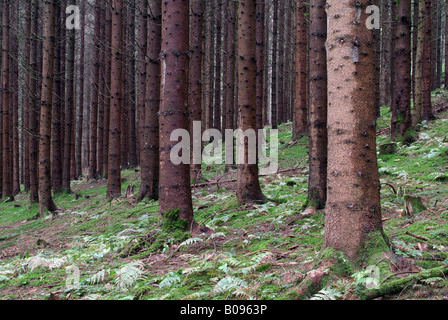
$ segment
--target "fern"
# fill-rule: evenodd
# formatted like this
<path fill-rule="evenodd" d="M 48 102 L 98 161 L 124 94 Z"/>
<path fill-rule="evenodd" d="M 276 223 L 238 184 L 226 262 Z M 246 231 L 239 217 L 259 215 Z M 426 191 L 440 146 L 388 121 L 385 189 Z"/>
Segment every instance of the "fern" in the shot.
<path fill-rule="evenodd" d="M 115 283 L 120 289 L 125 290 L 135 284 L 137 281 L 145 278 L 144 274 L 143 265 L 142 261 L 135 261 L 125 265 L 118 270 L 116 274 Z"/>
<path fill-rule="evenodd" d="M 106 277 L 109 272 L 109 270 L 103 269 L 101 270 L 95 274 L 89 279 L 89 283 L 93 285 L 98 284 L 104 281 Z"/>
<path fill-rule="evenodd" d="M 181 279 L 180 278 L 177 274 L 173 272 L 169 272 L 167 275 L 167 277 L 159 284 L 159 288 L 165 288 L 173 286 L 175 284 L 179 283 Z"/>
<path fill-rule="evenodd" d="M 0 274 L 0 283 L 4 281 L 9 281 L 10 278 L 9 277 L 2 274 Z"/>
<path fill-rule="evenodd" d="M 217 283 L 213 289 L 214 294 L 220 294 L 228 292 L 232 293 L 230 294 L 235 294 L 235 292 L 239 292 L 237 290 L 248 287 L 248 286 L 247 282 L 241 279 L 237 278 L 233 276 L 229 276 L 222 279 Z"/>
<path fill-rule="evenodd" d="M 179 245 L 179 247 L 185 246 L 189 246 L 198 242 L 202 242 L 204 240 L 200 238 L 190 238 L 186 240 Z"/>
<path fill-rule="evenodd" d="M 319 292 L 311 297 L 310 300 L 336 300 L 342 296 L 342 294 L 331 287 L 329 287 L 319 291 Z"/>

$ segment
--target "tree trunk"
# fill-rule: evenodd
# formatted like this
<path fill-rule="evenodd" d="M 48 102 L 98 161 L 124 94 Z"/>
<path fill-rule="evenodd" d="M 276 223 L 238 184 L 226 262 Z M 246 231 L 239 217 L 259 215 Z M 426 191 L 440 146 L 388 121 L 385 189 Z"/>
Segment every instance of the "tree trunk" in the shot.
<path fill-rule="evenodd" d="M 225 19 L 226 23 L 225 26 L 226 30 L 225 45 L 225 71 L 223 99 L 223 106 L 225 110 L 225 121 L 222 132 L 225 132 L 225 129 L 234 129 L 235 107 L 235 42 L 235 23 L 236 3 L 233 1 L 226 1 L 225 10 Z"/>
<path fill-rule="evenodd" d="M 296 140 L 305 135 L 308 130 L 308 118 L 307 114 L 308 110 L 307 101 L 308 103 L 307 90 L 308 75 L 307 71 L 308 49 L 308 37 L 306 17 L 305 18 L 306 10 L 306 4 L 305 0 L 298 1 L 298 4 L 296 10 L 296 23 L 297 29 L 295 34 L 296 36 L 295 40 L 296 44 L 295 53 L 295 90 L 294 99 L 293 122 L 293 140 Z"/>
<path fill-rule="evenodd" d="M 221 93 L 222 75 L 221 77 L 222 69 L 221 65 L 222 63 L 222 5 L 221 0 L 215 0 L 215 10 L 216 8 L 214 19 L 216 26 L 216 38 L 215 61 L 215 65 L 214 88 L 214 100 L 213 107 L 214 105 L 213 127 L 219 130 L 221 127 Z"/>
<path fill-rule="evenodd" d="M 138 33 L 137 60 L 138 58 L 137 69 L 138 80 L 137 89 L 137 105 L 136 109 L 137 115 L 137 128 L 138 132 L 137 139 L 137 154 L 140 158 L 144 142 L 143 138 L 145 118 L 145 97 L 146 75 L 146 60 L 147 36 L 148 2 L 145 0 L 138 0 Z M 139 162 L 141 165 L 141 161 L 139 157 Z"/>
<path fill-rule="evenodd" d="M 264 41 L 265 35 L 264 29 L 265 23 L 264 15 L 265 9 L 265 0 L 257 0 L 256 7 L 256 49 L 257 47 L 256 56 L 257 63 L 256 78 L 256 95 L 257 99 L 256 104 L 256 129 L 263 129 L 263 104 L 265 91 L 264 90 L 264 65 L 265 45 Z"/>
<path fill-rule="evenodd" d="M 1 107 L 2 115 L 2 195 L 1 193 L 2 198 L 7 198 L 14 199 L 13 195 L 11 175 L 12 169 L 12 162 L 11 155 L 12 153 L 10 139 L 10 129 L 11 131 L 10 122 L 10 89 L 10 61 L 9 57 L 10 53 L 10 40 L 9 36 L 10 30 L 9 22 L 10 8 L 10 1 L 3 1 L 2 36 L 2 109 Z"/>
<path fill-rule="evenodd" d="M 100 64 L 101 18 L 101 7 L 100 0 L 96 0 L 95 5 L 94 45 L 94 57 L 95 61 L 93 67 L 93 89 L 90 110 L 90 127 L 89 131 L 90 139 L 89 172 L 88 179 L 93 180 L 98 178 L 97 165 L 97 151 L 98 129 L 98 107 L 100 91 L 99 85 L 100 77 Z"/>
<path fill-rule="evenodd" d="M 380 187 L 377 163 L 376 144 L 376 118 L 374 100 L 374 54 L 373 31 L 367 29 L 365 22 L 369 16 L 363 9 L 369 4 L 368 0 L 357 1 L 356 7 L 353 1 L 329 0 L 327 5 L 328 25 L 327 51 L 328 77 L 328 188 L 326 208 L 324 247 L 342 251 L 352 263 L 361 264 L 370 258 L 370 250 L 363 251 L 362 248 L 371 248 L 384 243 L 383 237 L 380 201 Z M 345 79 L 343 85 L 340 79 Z"/>
<path fill-rule="evenodd" d="M 42 218 L 46 211 L 55 212 L 57 208 L 53 201 L 51 191 L 51 178 L 50 161 L 51 137 L 52 103 L 54 70 L 55 34 L 55 29 L 56 7 L 55 0 L 50 0 L 45 3 L 45 16 L 43 40 L 42 75 L 41 105 L 40 122 L 39 155 L 39 216 Z"/>
<path fill-rule="evenodd" d="M 80 50 L 79 75 L 79 97 L 78 120 L 78 124 L 76 132 L 77 137 L 76 150 L 76 180 L 82 176 L 82 150 L 83 132 L 84 110 L 84 68 L 85 46 L 85 15 L 81 15 L 81 21 L 80 19 L 81 27 Z M 81 4 L 81 11 L 84 12 L 85 8 L 85 4 L 84 0 Z"/>
<path fill-rule="evenodd" d="M 239 128 L 244 132 L 256 129 L 256 73 L 257 69 L 256 58 L 256 10 L 255 1 L 251 0 L 242 0 L 239 2 L 238 15 L 238 98 L 239 122 Z M 262 192 L 259 182 L 257 161 L 258 157 L 249 153 L 256 152 L 256 141 L 248 139 L 244 139 L 243 147 L 238 143 L 239 152 L 243 153 L 244 159 L 243 164 L 238 164 L 236 193 L 239 203 L 247 203 L 260 201 L 264 201 L 265 197 Z M 250 159 L 255 159 L 255 164 L 251 163 Z"/>
<path fill-rule="evenodd" d="M 415 63 L 415 75 L 414 94 L 415 98 L 413 120 L 413 126 L 417 125 L 421 121 L 423 104 L 423 79 L 422 68 L 423 62 L 424 40 L 424 25 L 419 24 L 417 28 L 417 47 Z M 418 8 L 419 21 L 424 21 L 425 15 L 425 0 L 418 0 L 419 3 Z"/>
<path fill-rule="evenodd" d="M 66 132 L 64 138 L 64 151 L 63 168 L 62 191 L 67 192 L 71 191 L 70 185 L 71 177 L 72 153 L 72 148 L 74 143 L 73 138 L 73 128 L 75 120 L 73 116 L 73 112 L 75 108 L 75 95 L 74 76 L 75 72 L 74 68 L 75 60 L 75 29 L 73 28 L 67 30 L 67 46 L 68 50 L 66 60 L 67 58 L 66 69 L 67 73 L 66 84 L 65 122 L 65 128 Z M 76 0 L 72 0 L 70 4 L 76 5 Z"/>
<path fill-rule="evenodd" d="M 325 10 L 325 0 L 314 0 L 311 2 L 310 13 L 310 61 L 309 89 L 310 95 L 309 118 L 309 170 L 308 197 L 308 205 L 321 209 L 325 206 L 326 196 L 327 166 L 327 73 L 326 52 L 325 43 L 327 35 L 327 20 Z"/>
<path fill-rule="evenodd" d="M 423 95 L 422 115 L 421 120 L 425 120 L 427 121 L 433 119 L 434 115 L 432 111 L 431 92 L 432 68 L 431 69 L 432 55 L 432 15 L 431 17 L 432 0 L 425 0 L 425 5 L 424 44 L 422 69 L 423 81 L 422 87 Z"/>
<path fill-rule="evenodd" d="M 149 8 L 147 34 L 147 48 L 146 55 L 148 60 L 146 64 L 146 78 L 145 82 L 146 86 L 145 104 L 143 129 L 142 150 L 140 155 L 141 169 L 141 183 L 139 193 L 137 200 L 140 201 L 144 198 L 158 200 L 159 176 L 159 122 L 158 115 L 160 100 L 160 83 L 161 77 L 160 73 L 161 31 L 161 3 L 156 0 L 152 0 L 148 2 Z"/>
<path fill-rule="evenodd" d="M 391 5 L 390 0 L 382 0 L 381 9 L 381 30 L 382 28 L 381 37 L 381 91 L 380 104 L 383 106 L 391 106 L 391 63 L 392 50 L 391 21 Z"/>
<path fill-rule="evenodd" d="M 193 224 L 193 213 L 191 193 L 189 164 L 174 164 L 171 159 L 171 150 L 177 143 L 171 141 L 170 137 L 173 131 L 177 129 L 189 130 L 187 111 L 188 101 L 188 67 L 189 45 L 189 0 L 167 0 L 162 3 L 162 23 L 161 68 L 161 99 L 159 116 L 160 126 L 159 132 L 160 136 L 160 174 L 159 197 L 159 211 L 165 220 L 170 213 L 177 211 L 178 218 L 185 221 L 185 230 Z"/>
<path fill-rule="evenodd" d="M 277 114 L 278 106 L 277 102 L 278 94 L 277 86 L 278 88 L 278 53 L 277 51 L 279 46 L 278 35 L 278 8 L 279 4 L 278 1 L 274 1 L 273 6 L 273 28 L 272 35 L 273 33 L 272 48 L 272 74 L 271 97 L 271 123 L 272 129 L 277 129 L 278 123 L 278 119 Z"/>
<path fill-rule="evenodd" d="M 201 79 L 203 60 L 203 31 L 204 9 L 204 0 L 195 0 L 191 2 L 190 17 L 190 49 L 191 55 L 189 73 L 189 131 L 191 135 L 193 132 L 193 123 L 196 121 L 201 122 L 202 114 L 202 83 Z M 191 177 L 194 182 L 201 169 L 200 159 L 195 159 L 192 151 L 191 158 Z M 195 136 L 191 137 L 191 146 L 190 150 L 194 151 L 194 146 L 201 146 L 202 142 L 202 131 L 197 140 Z"/>
<path fill-rule="evenodd" d="M 39 187 L 39 169 L 38 165 L 39 151 L 39 141 L 37 137 L 39 133 L 38 122 L 40 118 L 39 93 L 38 84 L 39 86 L 38 75 L 39 75 L 38 68 L 38 39 L 37 41 L 39 14 L 39 5 L 37 1 L 32 1 L 31 32 L 31 40 L 30 63 L 30 71 L 32 74 L 30 88 L 31 97 L 29 107 L 30 112 L 29 119 L 29 123 L 30 133 L 29 137 L 30 155 L 29 171 L 30 175 L 30 204 L 39 203 L 39 195 L 38 191 Z"/>
<path fill-rule="evenodd" d="M 411 59 L 411 0 L 401 0 L 398 5 L 397 9 L 398 23 L 397 21 L 395 48 L 394 47 L 395 77 L 394 96 L 391 123 L 391 140 L 397 140 L 410 141 L 409 131 L 412 127 L 411 110 Z"/>
<path fill-rule="evenodd" d="M 111 88 L 110 111 L 109 144 L 108 163 L 109 167 L 108 172 L 107 199 L 113 199 L 121 196 L 121 169 L 120 165 L 121 161 L 121 129 L 122 95 L 122 78 L 123 74 L 122 70 L 123 42 L 123 27 L 122 23 L 123 7 L 123 0 L 117 0 L 113 2 L 112 13 L 112 27 L 111 32 L 112 36 L 111 47 L 112 52 L 111 69 Z"/>

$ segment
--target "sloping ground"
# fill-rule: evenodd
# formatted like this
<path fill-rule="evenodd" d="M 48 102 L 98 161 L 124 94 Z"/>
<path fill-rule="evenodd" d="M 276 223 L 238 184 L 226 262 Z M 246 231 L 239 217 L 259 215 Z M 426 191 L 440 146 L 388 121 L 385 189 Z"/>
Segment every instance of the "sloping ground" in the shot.
<path fill-rule="evenodd" d="M 105 180 L 92 183 L 83 180 L 72 183 L 73 193 L 56 196 L 55 200 L 62 212 L 55 218 L 32 220 L 37 212 L 37 206 L 29 206 L 27 194 L 20 194 L 14 203 L 0 203 L 0 299 L 269 299 L 297 299 L 297 288 L 308 272 L 313 269 L 323 242 L 324 218 L 323 212 L 302 209 L 307 193 L 307 138 L 291 144 L 290 125 L 284 125 L 280 131 L 280 174 L 261 177 L 263 191 L 269 200 L 266 204 L 241 206 L 235 200 L 233 182 L 213 183 L 194 188 L 195 219 L 213 230 L 206 234 L 196 234 L 189 238 L 164 232 L 159 225 L 157 202 L 134 203 L 131 186 L 138 188 L 139 172 L 127 170 L 123 173 L 125 196 L 111 203 L 105 200 L 106 189 Z M 426 269 L 447 265 L 448 241 L 448 137 L 448 121 L 446 113 L 442 113 L 436 121 L 423 125 L 419 134 L 419 140 L 408 146 L 397 144 L 397 153 L 379 156 L 382 187 L 382 201 L 385 231 L 397 251 L 405 259 L 398 259 L 385 255 L 380 263 L 387 265 L 389 274 L 380 274 L 380 284 L 384 285 Z M 438 275 L 420 280 L 413 280 L 382 299 L 448 299 L 448 285 L 444 277 Z M 334 275 L 312 299 L 358 299 L 369 279 L 367 272 L 360 271 L 350 277 Z M 204 179 L 197 182 L 232 180 L 236 171 L 223 165 L 203 168 Z M 412 217 L 403 215 L 405 195 L 421 197 L 426 209 Z M 386 135 L 379 135 L 378 144 L 390 143 Z"/>

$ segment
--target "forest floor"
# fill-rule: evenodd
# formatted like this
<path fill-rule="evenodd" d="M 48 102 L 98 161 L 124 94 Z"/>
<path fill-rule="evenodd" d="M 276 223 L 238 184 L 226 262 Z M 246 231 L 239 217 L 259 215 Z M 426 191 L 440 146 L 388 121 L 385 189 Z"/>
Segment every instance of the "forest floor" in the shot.
<path fill-rule="evenodd" d="M 58 216 L 41 219 L 31 219 L 37 214 L 37 205 L 30 206 L 27 193 L 20 193 L 13 202 L 0 203 L 0 299 L 88 299 L 92 300 L 119 299 L 166 299 L 170 300 L 191 299 L 296 299 L 298 286 L 314 265 L 323 244 L 324 212 L 302 208 L 307 196 L 307 137 L 291 143 L 291 124 L 280 126 L 279 140 L 281 146 L 279 151 L 280 173 L 260 178 L 263 191 L 269 201 L 258 205 L 239 205 L 234 194 L 235 182 L 222 182 L 193 188 L 195 220 L 214 231 L 188 238 L 181 235 L 176 238 L 160 229 L 157 202 L 149 201 L 136 203 L 132 195 L 138 191 L 139 169 L 123 171 L 123 197 L 111 202 L 106 200 L 106 180 L 92 182 L 81 180 L 72 182 L 73 193 L 57 195 L 54 200 L 61 209 Z M 391 274 L 380 276 L 381 285 L 423 270 L 448 265 L 448 111 L 441 111 L 435 121 L 422 124 L 417 131 L 419 140 L 409 145 L 398 143 L 396 153 L 378 156 L 382 187 L 381 193 L 384 230 L 400 255 L 413 266 L 410 270 L 398 269 L 396 261 L 386 255 L 383 260 L 390 265 Z M 442 276 L 434 276 L 410 283 L 379 299 L 448 299 L 448 281 Z M 365 273 L 358 272 L 349 277 L 335 275 L 318 294 L 308 297 L 312 299 L 359 299 L 366 283 Z M 236 169 L 223 166 L 203 167 L 204 182 L 230 180 L 236 176 Z M 426 209 L 412 217 L 404 216 L 404 199 L 406 194 L 422 197 Z M 388 119 L 388 108 L 383 108 L 379 126 L 378 145 L 391 142 L 387 133 Z M 438 92 L 433 99 L 443 105 L 447 102 L 446 92 Z"/>

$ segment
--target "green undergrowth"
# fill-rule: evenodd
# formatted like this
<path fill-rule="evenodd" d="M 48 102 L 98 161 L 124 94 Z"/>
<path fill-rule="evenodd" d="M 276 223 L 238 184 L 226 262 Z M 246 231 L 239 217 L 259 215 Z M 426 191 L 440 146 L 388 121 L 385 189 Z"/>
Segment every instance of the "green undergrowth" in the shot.
<path fill-rule="evenodd" d="M 98 300 L 109 299 L 297 299 L 297 289 L 310 271 L 318 267 L 323 256 L 337 258 L 330 269 L 319 293 L 308 295 L 306 299 L 357 299 L 357 294 L 371 280 L 368 266 L 377 265 L 380 271 L 380 282 L 398 278 L 391 270 L 391 259 L 384 255 L 385 247 L 375 247 L 374 259 L 363 266 L 350 266 L 344 257 L 334 252 L 322 251 L 325 218 L 323 210 L 317 210 L 310 214 L 304 207 L 307 196 L 308 168 L 308 140 L 306 136 L 296 141 L 291 141 L 291 123 L 279 126 L 279 173 L 260 177 L 260 183 L 267 202 L 260 204 L 241 205 L 236 201 L 234 183 L 213 184 L 193 189 L 194 217 L 197 224 L 208 228 L 211 232 L 190 234 L 181 231 L 174 234 L 172 225 L 183 221 L 162 220 L 159 214 L 157 201 L 144 201 L 136 203 L 133 196 L 138 192 L 140 172 L 132 169 L 123 171 L 123 197 L 112 201 L 106 199 L 106 180 L 89 182 L 84 179 L 72 182 L 72 193 L 55 195 L 54 199 L 60 210 L 56 217 L 32 220 L 38 210 L 38 205 L 29 205 L 28 194 L 22 191 L 14 201 L 0 204 L 0 299 L 48 299 L 54 292 L 61 298 Z M 414 267 L 426 269 L 437 267 L 447 263 L 448 223 L 446 170 L 448 166 L 446 133 L 448 129 L 448 121 L 441 118 L 429 123 L 424 123 L 418 130 L 418 140 L 407 145 L 398 142 L 396 154 L 379 155 L 379 168 L 382 185 L 381 193 L 384 223 L 384 230 L 397 254 L 413 262 Z M 235 179 L 235 168 L 223 165 L 203 165 L 203 178 L 198 183 Z M 403 216 L 405 194 L 422 197 L 426 210 L 413 217 Z M 434 279 L 436 299 L 442 297 L 447 281 Z M 379 135 L 377 144 L 390 143 L 388 135 Z M 372 257 L 373 246 L 366 246 L 365 254 Z M 67 279 L 76 279 L 74 288 L 67 285 Z M 416 297 L 407 292 L 413 288 L 403 292 L 403 297 Z M 381 118 L 379 127 L 386 126 L 387 121 Z M 425 288 L 433 288 L 432 282 L 422 284 Z M 387 120 L 387 108 L 382 108 L 382 114 Z"/>

